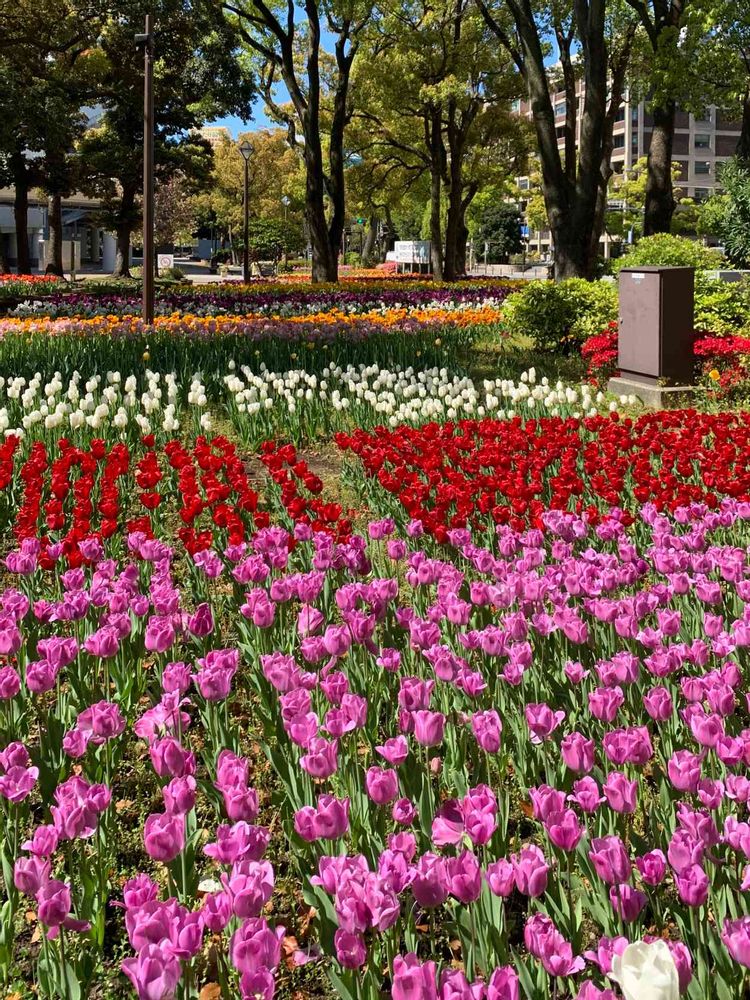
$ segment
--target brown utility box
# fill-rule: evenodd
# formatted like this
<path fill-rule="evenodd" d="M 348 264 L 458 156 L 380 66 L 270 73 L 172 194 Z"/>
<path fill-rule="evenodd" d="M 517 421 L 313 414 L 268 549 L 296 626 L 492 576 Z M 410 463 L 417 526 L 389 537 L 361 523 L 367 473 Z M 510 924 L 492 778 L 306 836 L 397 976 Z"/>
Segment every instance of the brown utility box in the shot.
<path fill-rule="evenodd" d="M 619 280 L 619 310 L 618 363 L 623 377 L 633 375 L 644 381 L 659 381 L 669 385 L 691 385 L 694 378 L 694 269 L 689 267 L 642 267 L 621 269 Z"/>

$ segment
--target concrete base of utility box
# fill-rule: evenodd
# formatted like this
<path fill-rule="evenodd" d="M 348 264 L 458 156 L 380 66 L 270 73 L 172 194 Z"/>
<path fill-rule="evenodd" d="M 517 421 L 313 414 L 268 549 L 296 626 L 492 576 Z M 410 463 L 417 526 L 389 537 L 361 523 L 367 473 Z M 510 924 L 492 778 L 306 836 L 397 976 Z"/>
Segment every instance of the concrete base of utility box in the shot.
<path fill-rule="evenodd" d="M 628 377 L 619 376 L 609 380 L 607 388 L 609 392 L 617 396 L 628 395 L 634 395 L 638 398 L 647 406 L 658 409 L 665 409 L 691 407 L 695 405 L 698 395 L 704 392 L 702 387 L 687 385 L 666 386 L 653 382 L 638 379 L 634 376 Z"/>

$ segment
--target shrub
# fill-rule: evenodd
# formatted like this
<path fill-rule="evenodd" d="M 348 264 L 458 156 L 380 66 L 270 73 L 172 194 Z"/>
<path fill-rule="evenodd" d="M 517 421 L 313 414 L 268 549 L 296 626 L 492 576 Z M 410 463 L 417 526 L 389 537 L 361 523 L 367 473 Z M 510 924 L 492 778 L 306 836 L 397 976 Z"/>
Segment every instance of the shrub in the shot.
<path fill-rule="evenodd" d="M 539 349 L 568 353 L 589 336 L 600 331 L 617 316 L 617 288 L 612 282 L 591 282 L 574 277 L 557 283 L 537 281 L 531 281 L 509 297 L 503 306 L 503 329 L 509 337 L 531 337 Z"/>
<path fill-rule="evenodd" d="M 720 235 L 724 243 L 727 257 L 736 268 L 750 268 L 750 168 L 747 163 L 735 157 L 723 165 L 720 174 L 721 183 L 728 199 L 720 227 Z"/>
<path fill-rule="evenodd" d="M 719 268 L 725 265 L 725 260 L 718 250 L 706 247 L 694 240 L 684 237 L 661 233 L 641 239 L 613 264 L 613 270 L 617 271 L 624 267 L 667 266 L 690 266 L 702 271 Z"/>
<path fill-rule="evenodd" d="M 695 329 L 722 335 L 736 334 L 739 330 L 750 329 L 750 281 L 746 278 L 737 282 L 726 282 L 707 278 L 699 272 L 696 276 L 695 314 Z"/>
<path fill-rule="evenodd" d="M 695 354 L 699 361 L 701 373 L 706 384 L 717 392 L 741 396 L 747 396 L 750 386 L 750 338 L 739 336 L 718 336 L 708 335 L 697 340 L 695 344 Z"/>
<path fill-rule="evenodd" d="M 587 363 L 587 371 L 590 381 L 594 384 L 600 386 L 606 385 L 610 378 L 618 374 L 617 362 L 618 358 L 618 322 L 612 321 L 601 331 L 589 337 L 581 346 L 581 355 Z"/>

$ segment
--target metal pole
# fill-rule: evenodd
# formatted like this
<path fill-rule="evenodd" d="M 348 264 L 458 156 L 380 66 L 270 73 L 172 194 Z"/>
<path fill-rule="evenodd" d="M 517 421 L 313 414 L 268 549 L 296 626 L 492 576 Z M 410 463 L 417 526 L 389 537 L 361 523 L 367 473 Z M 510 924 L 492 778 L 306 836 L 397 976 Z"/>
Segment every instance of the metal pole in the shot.
<path fill-rule="evenodd" d="M 249 252 L 249 203 L 248 199 L 249 183 L 249 160 L 245 157 L 244 162 L 244 235 L 243 258 L 243 282 L 248 283 L 250 279 Z"/>
<path fill-rule="evenodd" d="M 143 209 L 143 319 L 145 323 L 152 324 L 154 317 L 154 95 L 153 72 L 154 43 L 153 38 L 153 19 L 151 14 L 147 14 L 145 19 L 144 80 Z"/>

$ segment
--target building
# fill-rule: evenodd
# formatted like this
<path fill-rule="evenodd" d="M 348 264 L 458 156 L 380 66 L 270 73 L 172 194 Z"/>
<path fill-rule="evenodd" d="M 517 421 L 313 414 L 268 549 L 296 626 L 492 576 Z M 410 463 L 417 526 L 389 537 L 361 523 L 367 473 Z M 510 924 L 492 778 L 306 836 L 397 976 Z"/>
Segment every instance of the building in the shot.
<path fill-rule="evenodd" d="M 227 141 L 232 141 L 232 137 L 229 129 L 225 126 L 204 126 L 199 131 L 200 136 L 207 141 L 211 146 L 213 150 Z"/>
<path fill-rule="evenodd" d="M 677 110 L 672 161 L 681 164 L 678 182 L 683 197 L 703 201 L 721 187 L 716 173 L 718 166 L 734 154 L 741 129 L 740 120 L 731 120 L 715 106 L 709 106 L 700 116 Z M 653 126 L 653 117 L 644 101 L 632 102 L 627 95 L 614 124 L 614 148 L 612 156 L 613 173 L 622 173 L 648 154 Z M 558 129 L 559 149 L 564 150 L 566 99 L 564 91 L 557 91 L 552 98 Z M 549 251 L 551 240 L 549 231 L 532 234 L 530 245 L 543 253 Z M 513 109 L 518 113 L 531 117 L 530 107 L 527 101 L 516 101 Z M 578 110 L 582 109 L 585 86 L 580 80 L 577 86 Z M 609 256 L 609 238 L 605 235 L 600 246 L 604 256 Z M 520 177 L 517 184 L 522 190 L 529 188 L 529 177 Z M 622 208 L 622 203 L 613 200 L 609 202 L 612 208 Z M 581 118 L 580 112 L 577 116 L 577 127 L 580 136 Z"/>
<path fill-rule="evenodd" d="M 97 270 L 101 266 L 106 272 L 114 267 L 115 238 L 102 230 L 96 217 L 100 202 L 80 194 L 75 194 L 62 200 L 63 230 L 63 259 L 65 271 L 71 271 L 72 254 L 75 254 L 75 269 Z M 44 271 L 49 259 L 48 199 L 40 191 L 34 190 L 29 194 L 28 221 L 29 249 L 32 269 Z M 17 262 L 17 248 L 15 224 L 13 209 L 14 193 L 12 188 L 0 188 L 0 256 L 11 269 L 15 269 Z"/>

